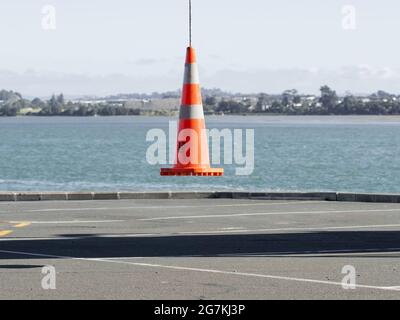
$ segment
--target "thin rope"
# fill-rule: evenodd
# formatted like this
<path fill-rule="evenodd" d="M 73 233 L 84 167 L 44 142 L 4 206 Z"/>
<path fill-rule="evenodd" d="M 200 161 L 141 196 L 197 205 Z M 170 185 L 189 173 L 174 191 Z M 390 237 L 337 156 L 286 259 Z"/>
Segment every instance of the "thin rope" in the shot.
<path fill-rule="evenodd" d="M 191 48 L 192 44 L 192 0 L 189 0 L 189 45 Z"/>

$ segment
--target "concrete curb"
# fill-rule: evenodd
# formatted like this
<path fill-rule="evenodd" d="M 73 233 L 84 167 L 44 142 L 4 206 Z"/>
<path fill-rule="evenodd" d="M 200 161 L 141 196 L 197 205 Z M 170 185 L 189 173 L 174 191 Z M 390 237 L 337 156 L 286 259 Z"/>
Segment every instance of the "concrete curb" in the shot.
<path fill-rule="evenodd" d="M 346 202 L 344 201 L 351 202 L 362 202 L 383 203 L 400 203 L 400 194 L 374 194 L 352 193 L 338 193 L 337 196 L 337 201 Z"/>
<path fill-rule="evenodd" d="M 78 201 L 101 200 L 141 200 L 145 199 L 149 200 L 164 199 L 245 199 L 270 200 L 304 200 L 327 201 L 354 202 L 391 203 L 400 203 L 400 194 L 375 194 L 353 193 L 317 192 L 4 192 L 0 194 L 0 202 L 45 201 Z"/>

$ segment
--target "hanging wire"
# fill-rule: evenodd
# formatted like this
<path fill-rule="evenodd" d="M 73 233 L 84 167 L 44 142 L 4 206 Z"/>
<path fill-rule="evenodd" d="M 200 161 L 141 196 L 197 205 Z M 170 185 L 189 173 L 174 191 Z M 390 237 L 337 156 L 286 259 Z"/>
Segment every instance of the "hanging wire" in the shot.
<path fill-rule="evenodd" d="M 191 48 L 192 44 L 192 0 L 189 0 L 189 45 Z"/>

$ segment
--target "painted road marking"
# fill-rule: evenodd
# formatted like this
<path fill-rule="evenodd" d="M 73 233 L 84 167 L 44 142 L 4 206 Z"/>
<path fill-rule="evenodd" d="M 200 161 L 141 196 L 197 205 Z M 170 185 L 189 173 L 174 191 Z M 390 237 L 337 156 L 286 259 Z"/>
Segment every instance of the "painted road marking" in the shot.
<path fill-rule="evenodd" d="M 329 214 L 336 213 L 334 214 L 347 213 L 372 213 L 376 212 L 380 213 L 387 212 L 400 212 L 400 208 L 396 209 L 390 209 L 356 210 L 347 210 L 335 211 L 331 210 L 327 211 L 308 211 L 286 212 L 252 213 L 230 214 L 215 214 L 205 215 L 183 216 L 179 216 L 161 217 L 151 218 L 137 219 L 140 221 L 148 221 L 169 220 L 192 219 L 204 219 L 217 218 L 236 217 L 259 216 L 282 215 L 289 215 L 296 214 L 300 215 L 303 214 L 307 215 L 322 214 Z"/>
<path fill-rule="evenodd" d="M 286 281 L 308 283 L 319 284 L 344 287 L 342 282 L 325 281 L 305 278 L 301 278 L 282 276 L 263 274 L 236 272 L 220 270 L 212 269 L 193 268 L 187 267 L 165 265 L 157 264 L 153 264 L 133 262 L 119 261 L 111 259 L 93 259 L 94 261 L 109 262 L 120 264 L 124 264 L 136 266 L 145 267 L 164 269 L 174 270 L 179 271 L 190 271 L 202 273 L 207 273 L 238 276 L 257 278 L 261 278 Z M 355 287 L 357 288 L 370 289 L 390 291 L 400 291 L 400 289 L 396 287 L 376 286 L 364 285 L 356 284 Z"/>
<path fill-rule="evenodd" d="M 400 248 L 398 248 L 374 248 L 364 249 L 360 248 L 354 249 L 348 248 L 350 249 L 315 250 L 291 251 L 269 252 L 262 252 L 251 254 L 220 254 L 215 256 L 220 257 L 228 257 L 232 258 L 237 257 L 258 257 L 262 256 L 269 257 L 303 257 L 307 256 L 324 255 L 320 257 L 325 257 L 342 254 L 345 258 L 347 253 L 352 255 L 361 253 L 365 255 L 370 255 L 393 254 L 399 254 Z"/>
<path fill-rule="evenodd" d="M 12 231 L 10 230 L 2 230 L 4 231 L 0 231 L 0 237 L 3 237 L 8 235 L 12 233 Z"/>
<path fill-rule="evenodd" d="M 324 226 L 297 228 L 299 227 L 287 228 L 279 228 L 257 229 L 239 229 L 225 230 L 203 231 L 187 231 L 167 233 L 154 233 L 122 234 L 109 234 L 97 235 L 97 234 L 78 237 L 55 237 L 33 238 L 19 238 L 7 239 L 7 241 L 48 240 L 77 240 L 93 238 L 123 238 L 146 237 L 160 237 L 186 235 L 194 235 L 233 234 L 267 232 L 294 231 L 320 231 L 339 230 L 376 229 L 399 228 L 400 224 L 390 224 L 386 225 L 362 225 L 344 226 L 328 227 Z M 395 248 L 392 250 L 400 250 L 399 248 Z M 0 239 L 0 241 L 6 241 L 5 239 Z"/>
<path fill-rule="evenodd" d="M 257 229 L 240 229 L 242 228 L 227 230 L 228 229 L 209 231 L 205 231 L 183 232 L 179 232 L 179 234 L 213 234 L 236 233 L 244 233 L 265 232 L 288 231 L 308 231 L 329 230 L 333 230 L 356 229 L 365 229 L 388 228 L 395 228 L 400 227 L 400 224 L 389 224 L 387 225 L 372 225 L 352 226 L 348 226 L 326 227 L 307 227 L 301 228 L 295 227 L 279 228 Z"/>
<path fill-rule="evenodd" d="M 241 257 L 253 258 L 257 258 L 261 256 L 266 258 L 275 257 L 292 257 L 290 258 L 313 256 L 318 255 L 322 255 L 319 257 L 328 257 L 334 255 L 343 255 L 343 258 L 346 258 L 346 254 L 350 254 L 354 255 L 355 252 L 360 253 L 364 255 L 372 255 L 370 256 L 385 254 L 399 254 L 400 248 L 387 248 L 365 249 L 360 249 L 356 249 L 336 250 L 326 250 L 304 251 L 294 251 L 272 252 L 259 253 L 251 255 L 252 254 L 219 254 L 214 257 L 232 258 Z M 147 257 L 121 257 L 105 258 L 103 259 L 121 260 L 144 259 L 149 259 L 148 255 Z M 202 258 L 204 255 L 191 255 L 186 258 Z"/>
<path fill-rule="evenodd" d="M 83 223 L 81 224 L 98 223 L 108 223 L 125 222 L 125 220 L 96 220 L 86 221 L 76 220 L 72 220 L 70 221 L 30 221 L 29 224 L 78 224 Z M 10 221 L 11 224 L 18 223 L 23 224 L 23 223 L 16 221 Z"/>
<path fill-rule="evenodd" d="M 80 208 L 64 208 L 44 209 L 40 209 L 24 210 L 24 212 L 60 212 L 64 212 L 72 211 L 70 212 L 78 211 L 93 211 L 116 210 L 149 209 L 162 209 L 197 208 L 230 207 L 256 206 L 264 206 L 285 205 L 296 204 L 319 203 L 328 203 L 325 201 L 293 201 L 289 202 L 264 203 L 262 202 L 258 203 L 254 203 L 242 204 L 243 203 L 235 204 L 226 204 L 204 205 L 197 205 L 175 206 L 142 206 L 112 207 L 100 207 L 86 208 L 88 207 Z"/>
<path fill-rule="evenodd" d="M 228 275 L 237 277 L 260 278 L 290 282 L 310 283 L 313 284 L 327 285 L 339 287 L 343 286 L 343 282 L 326 281 L 313 279 L 292 277 L 253 273 L 235 272 L 222 270 L 212 269 L 195 268 L 179 266 L 156 264 L 133 262 L 124 261 L 109 259 L 87 258 L 79 258 L 64 256 L 43 254 L 24 252 L 0 250 L 0 253 L 40 257 L 45 258 L 70 259 L 79 261 L 98 262 L 120 264 L 151 268 L 172 270 L 177 271 L 187 271 L 201 273 Z M 378 286 L 355 284 L 356 288 L 365 289 L 371 289 L 383 291 L 395 291 L 400 292 L 400 291 L 397 287 L 383 286 Z"/>
<path fill-rule="evenodd" d="M 2 239 L 0 239 L 0 242 L 11 241 L 48 241 L 55 240 L 53 241 L 72 240 L 77 240 L 103 238 L 125 238 L 146 237 L 151 237 L 162 236 L 159 234 L 142 234 L 120 235 L 98 235 L 94 234 L 96 235 L 92 235 L 73 237 L 54 237 L 24 238 Z"/>
<path fill-rule="evenodd" d="M 32 222 L 16 222 L 14 223 L 18 223 L 13 226 L 16 228 L 21 228 L 26 227 L 32 224 L 30 223 Z M 13 221 L 12 224 L 14 224 Z"/>

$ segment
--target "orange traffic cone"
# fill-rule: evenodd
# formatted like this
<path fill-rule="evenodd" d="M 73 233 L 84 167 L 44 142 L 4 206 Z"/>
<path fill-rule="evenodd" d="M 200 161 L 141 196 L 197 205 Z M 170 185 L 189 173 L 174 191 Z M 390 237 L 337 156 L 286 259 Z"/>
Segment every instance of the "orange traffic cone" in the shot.
<path fill-rule="evenodd" d="M 187 51 L 184 81 L 182 97 L 182 102 L 180 110 L 180 122 L 178 131 L 176 163 L 173 168 L 167 168 L 161 169 L 161 176 L 223 176 L 224 169 L 214 169 L 210 167 L 208 145 L 199 79 L 195 50 L 191 47 L 187 47 Z"/>

